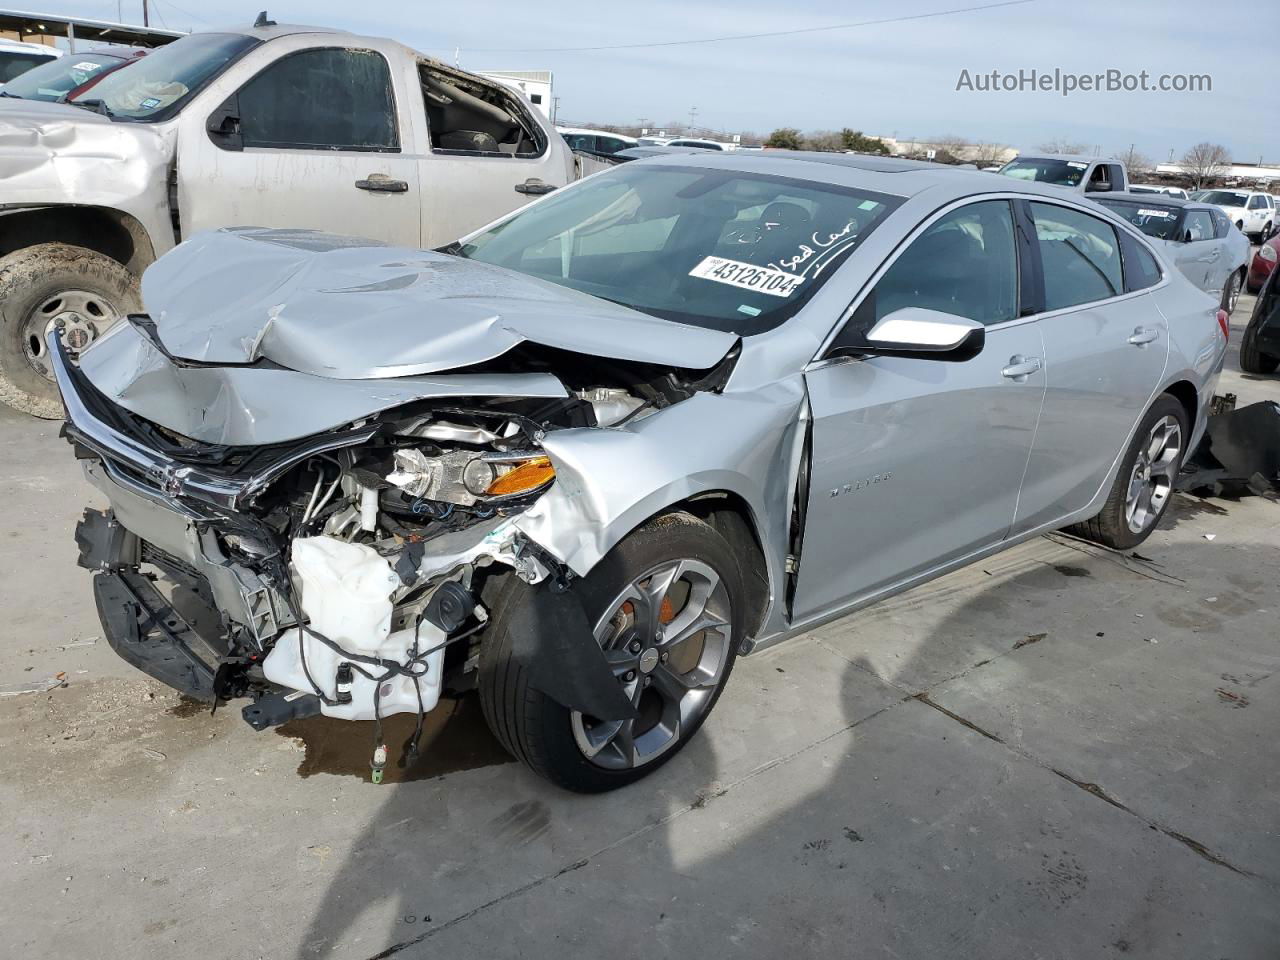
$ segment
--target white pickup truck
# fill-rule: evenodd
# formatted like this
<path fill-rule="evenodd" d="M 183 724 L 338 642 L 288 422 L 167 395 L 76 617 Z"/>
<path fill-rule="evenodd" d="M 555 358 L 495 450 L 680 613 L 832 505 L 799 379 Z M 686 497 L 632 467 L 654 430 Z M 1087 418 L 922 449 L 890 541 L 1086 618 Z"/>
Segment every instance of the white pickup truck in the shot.
<path fill-rule="evenodd" d="M 61 407 L 47 361 L 46 332 L 58 328 L 70 351 L 79 352 L 121 316 L 139 310 L 138 284 L 143 268 L 196 231 L 234 225 L 320 229 L 414 247 L 442 245 L 579 176 L 575 154 L 541 115 L 505 86 L 434 61 L 393 41 L 310 27 L 276 25 L 262 17 L 249 29 L 191 34 L 106 77 L 71 105 L 0 98 L 0 400 L 35 415 L 61 417 Z"/>

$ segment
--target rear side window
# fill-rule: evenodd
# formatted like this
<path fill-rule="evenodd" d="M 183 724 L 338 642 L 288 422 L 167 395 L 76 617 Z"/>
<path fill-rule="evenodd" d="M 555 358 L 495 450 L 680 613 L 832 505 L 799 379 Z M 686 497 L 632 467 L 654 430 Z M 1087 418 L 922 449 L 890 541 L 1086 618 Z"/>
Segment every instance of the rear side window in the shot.
<path fill-rule="evenodd" d="M 858 307 L 853 323 L 865 331 L 880 319 L 899 309 L 916 306 L 964 317 L 990 325 L 1016 318 L 1018 301 L 1018 268 L 1011 209 L 1008 201 L 983 201 L 953 210 L 931 225 L 897 258 Z"/>
<path fill-rule="evenodd" d="M 1046 312 L 1111 298 L 1123 292 L 1122 262 L 1115 228 L 1096 217 L 1063 207 L 1039 202 L 1030 202 L 1043 267 Z"/>
<path fill-rule="evenodd" d="M 1122 232 L 1120 236 L 1125 280 L 1125 289 L 1130 292 L 1149 288 L 1160 282 L 1162 275 L 1159 265 L 1150 252 L 1138 241 L 1130 235 Z"/>
<path fill-rule="evenodd" d="M 1231 228 L 1231 223 L 1224 213 L 1219 209 L 1215 209 L 1211 211 L 1215 227 L 1215 238 L 1220 239 L 1225 238 L 1228 234 Z"/>
<path fill-rule="evenodd" d="M 399 150 L 389 66 L 380 54 L 367 50 L 333 48 L 306 50 L 290 55 L 268 66 L 241 89 L 238 95 L 242 146 L 329 150 L 392 151 Z"/>

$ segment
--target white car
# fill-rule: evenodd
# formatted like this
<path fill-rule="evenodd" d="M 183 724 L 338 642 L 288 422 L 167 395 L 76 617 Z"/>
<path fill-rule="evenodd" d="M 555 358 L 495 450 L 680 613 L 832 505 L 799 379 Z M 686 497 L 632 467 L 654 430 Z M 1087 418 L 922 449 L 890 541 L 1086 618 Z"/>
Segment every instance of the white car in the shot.
<path fill-rule="evenodd" d="M 1240 231 L 1259 244 L 1269 238 L 1276 228 L 1276 199 L 1268 193 L 1235 189 L 1198 190 L 1191 199 L 1219 206 Z"/>
<path fill-rule="evenodd" d="M 598 154 L 613 154 L 621 150 L 637 146 L 639 142 L 636 138 L 612 132 L 580 128 L 570 128 L 556 127 L 559 132 L 571 149 Z"/>
<path fill-rule="evenodd" d="M 0 87 L 28 70 L 61 56 L 62 50 L 45 45 L 0 39 Z"/>
<path fill-rule="evenodd" d="M 1156 184 L 1130 184 L 1128 192 L 1139 194 L 1162 194 L 1183 200 L 1189 199 L 1187 191 L 1179 187 Z"/>
<path fill-rule="evenodd" d="M 726 144 L 711 140 L 696 138 L 677 138 L 667 142 L 665 146 L 678 147 L 687 147 L 699 149 L 718 151 L 727 151 L 732 149 L 732 145 Z"/>

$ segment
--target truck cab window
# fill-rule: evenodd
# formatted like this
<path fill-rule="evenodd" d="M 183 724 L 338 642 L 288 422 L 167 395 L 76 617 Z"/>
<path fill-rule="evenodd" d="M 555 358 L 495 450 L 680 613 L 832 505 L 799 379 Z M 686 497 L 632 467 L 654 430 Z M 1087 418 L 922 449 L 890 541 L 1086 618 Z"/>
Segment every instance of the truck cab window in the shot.
<path fill-rule="evenodd" d="M 396 151 L 399 147 L 389 66 L 381 55 L 369 50 L 329 48 L 298 51 L 271 64 L 246 84 L 237 94 L 243 147 L 255 147 L 332 150 Z"/>
<path fill-rule="evenodd" d="M 479 83 L 475 78 L 453 73 L 433 64 L 422 63 L 419 70 L 432 149 L 437 152 L 520 157 L 536 157 L 542 154 L 546 146 L 539 129 L 512 95 L 498 86 Z"/>

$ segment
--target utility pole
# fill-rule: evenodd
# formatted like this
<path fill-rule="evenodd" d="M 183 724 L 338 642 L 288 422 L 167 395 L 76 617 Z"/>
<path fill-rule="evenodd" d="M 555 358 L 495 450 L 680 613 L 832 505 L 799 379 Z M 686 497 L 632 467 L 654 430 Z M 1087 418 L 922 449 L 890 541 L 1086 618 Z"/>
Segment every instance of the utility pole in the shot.
<path fill-rule="evenodd" d="M 689 129 L 691 135 L 696 133 L 695 121 L 698 108 L 695 106 L 690 108 L 689 115 Z"/>
<path fill-rule="evenodd" d="M 552 107 L 550 120 L 553 125 L 555 124 L 558 112 L 558 105 L 560 97 L 556 96 L 552 96 Z"/>
<path fill-rule="evenodd" d="M 142 0 L 143 26 L 149 26 L 149 15 L 148 0 Z"/>

